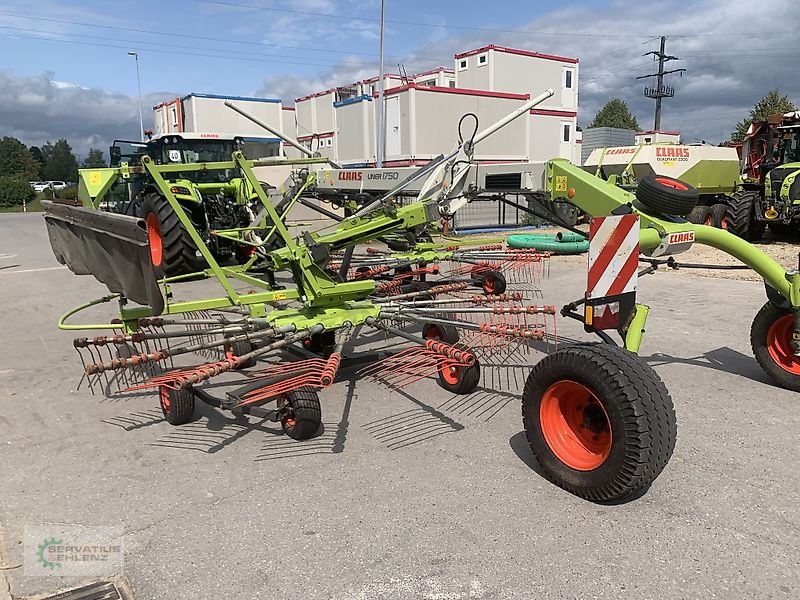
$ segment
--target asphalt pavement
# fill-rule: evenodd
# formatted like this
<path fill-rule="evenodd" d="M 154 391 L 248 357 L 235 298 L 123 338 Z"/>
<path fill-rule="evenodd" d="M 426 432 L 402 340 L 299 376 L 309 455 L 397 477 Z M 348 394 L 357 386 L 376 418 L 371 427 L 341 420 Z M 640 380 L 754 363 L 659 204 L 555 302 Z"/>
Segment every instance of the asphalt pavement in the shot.
<path fill-rule="evenodd" d="M 679 437 L 672 460 L 645 496 L 625 504 L 601 506 L 572 496 L 541 477 L 522 432 L 519 391 L 530 368 L 542 355 L 535 352 L 521 360 L 484 363 L 483 388 L 459 398 L 426 379 L 397 392 L 350 375 L 322 392 L 324 432 L 306 443 L 290 440 L 275 423 L 235 417 L 201 405 L 193 422 L 176 428 L 163 421 L 155 395 L 139 393 L 108 399 L 76 387 L 82 367 L 70 341 L 76 334 L 56 329 L 57 317 L 76 304 L 106 294 L 106 288 L 88 276 L 77 277 L 54 261 L 41 215 L 0 215 L 0 526 L 0 599 L 5 577 L 14 598 L 33 596 L 77 583 L 73 577 L 28 575 L 24 566 L 24 531 L 44 524 L 123 527 L 124 565 L 113 574 L 128 583 L 138 599 L 334 599 L 725 598 L 800 598 L 799 396 L 771 385 L 750 354 L 748 327 L 765 298 L 762 284 L 660 272 L 640 281 L 640 300 L 652 306 L 641 354 L 663 378 L 676 404 Z M 541 302 L 557 304 L 581 296 L 586 272 L 579 262 L 553 259 Z M 577 324 L 559 321 L 561 340 L 587 339 Z"/>

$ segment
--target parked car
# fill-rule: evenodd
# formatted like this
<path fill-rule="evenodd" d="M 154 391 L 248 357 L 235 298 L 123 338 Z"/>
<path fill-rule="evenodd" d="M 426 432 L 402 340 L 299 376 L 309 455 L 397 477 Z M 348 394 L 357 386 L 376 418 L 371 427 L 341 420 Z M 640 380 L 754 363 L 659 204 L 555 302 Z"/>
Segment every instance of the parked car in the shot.
<path fill-rule="evenodd" d="M 68 185 L 65 181 L 51 181 L 47 183 L 49 183 L 49 187 L 54 190 L 59 191 L 64 189 L 69 186 Z"/>
<path fill-rule="evenodd" d="M 48 182 L 38 181 L 30 181 L 29 183 L 32 189 L 37 192 L 41 192 L 48 187 L 49 187 Z"/>

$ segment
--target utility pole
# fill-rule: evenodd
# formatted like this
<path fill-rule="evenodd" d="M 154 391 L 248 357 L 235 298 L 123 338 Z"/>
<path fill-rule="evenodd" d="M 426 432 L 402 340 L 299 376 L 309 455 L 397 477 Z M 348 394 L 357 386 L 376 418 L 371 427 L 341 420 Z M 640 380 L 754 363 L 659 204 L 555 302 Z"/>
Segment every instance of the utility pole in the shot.
<path fill-rule="evenodd" d="M 667 62 L 675 60 L 680 60 L 678 57 L 665 54 L 666 36 L 661 36 L 660 41 L 660 50 L 648 52 L 643 56 L 652 55 L 658 58 L 659 67 L 657 73 L 637 77 L 637 80 L 645 79 L 653 77 L 657 77 L 657 85 L 655 88 L 651 87 L 645 87 L 644 94 L 647 98 L 655 99 L 656 103 L 654 122 L 654 130 L 659 130 L 661 125 L 661 120 L 662 98 L 669 98 L 674 97 L 674 87 L 664 85 L 664 76 L 673 73 L 681 73 L 687 70 L 683 68 L 665 71 L 664 68 Z"/>
<path fill-rule="evenodd" d="M 377 136 L 376 159 L 376 167 L 380 168 L 383 166 L 385 147 L 385 133 L 386 125 L 384 99 L 385 84 L 384 79 L 384 30 L 385 0 L 381 0 L 380 25 L 380 38 L 378 88 L 377 119 Z"/>

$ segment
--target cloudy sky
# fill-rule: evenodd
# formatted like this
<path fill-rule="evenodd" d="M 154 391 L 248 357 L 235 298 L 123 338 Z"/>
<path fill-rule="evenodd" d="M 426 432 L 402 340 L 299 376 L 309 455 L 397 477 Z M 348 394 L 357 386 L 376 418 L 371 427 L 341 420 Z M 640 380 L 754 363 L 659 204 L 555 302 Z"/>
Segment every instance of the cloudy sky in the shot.
<path fill-rule="evenodd" d="M 0 135 L 13 135 L 32 145 L 66 136 L 80 154 L 92 146 L 107 147 L 112 139 L 138 137 L 135 64 L 128 50 L 139 52 L 146 127 L 151 123 L 153 103 L 191 92 L 279 97 L 290 103 L 297 96 L 371 75 L 377 71 L 379 0 L 37 0 L 4 0 L 0 5 Z M 800 105 L 800 36 L 800 11 L 795 0 L 708 0 L 675 2 L 668 0 L 562 0 L 558 2 L 522 0 L 464 1 L 387 0 L 386 71 L 395 71 L 401 62 L 409 73 L 441 65 L 452 66 L 454 53 L 490 43 L 580 58 L 580 124 L 586 125 L 605 101 L 617 95 L 628 101 L 643 127 L 652 126 L 653 102 L 641 96 L 644 83 L 634 77 L 654 72 L 653 58 L 644 54 L 658 48 L 658 36 L 668 35 L 667 52 L 682 59 L 669 64 L 688 71 L 668 81 L 676 89 L 676 98 L 665 100 L 662 128 L 681 130 L 687 140 L 723 141 L 761 95 L 777 87 Z"/>

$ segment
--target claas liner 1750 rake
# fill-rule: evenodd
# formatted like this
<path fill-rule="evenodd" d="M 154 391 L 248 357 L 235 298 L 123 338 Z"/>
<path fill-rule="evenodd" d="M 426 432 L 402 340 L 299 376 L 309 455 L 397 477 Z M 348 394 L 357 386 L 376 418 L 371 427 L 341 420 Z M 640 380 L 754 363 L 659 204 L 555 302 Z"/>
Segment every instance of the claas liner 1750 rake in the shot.
<path fill-rule="evenodd" d="M 562 315 L 580 320 L 606 343 L 556 347 L 555 307 L 543 304 L 536 282 L 550 272 L 547 254 L 510 250 L 496 244 L 447 246 L 430 241 L 429 229 L 470 201 L 465 179 L 475 144 L 553 94 L 550 89 L 422 169 L 427 179 L 416 201 L 400 207 L 386 197 L 355 208 L 333 227 L 292 237 L 285 222 L 286 206 L 279 213 L 253 173 L 253 163 L 235 151 L 231 161 L 179 166 L 186 169 L 229 169 L 246 179 L 264 207 L 244 239 L 240 231 L 215 231 L 256 249 L 246 266 L 220 267 L 167 185 L 172 167 L 142 159 L 142 165 L 165 192 L 165 200 L 178 215 L 209 267 L 198 275 L 221 284 L 223 295 L 177 301 L 178 287 L 199 285 L 161 276 L 162 243 L 158 231 L 136 218 L 99 212 L 82 199 L 83 207 L 47 203 L 45 218 L 54 254 L 76 274 L 90 274 L 106 285 L 111 294 L 69 310 L 58 323 L 62 329 L 92 331 L 73 341 L 83 360 L 83 380 L 94 389 L 155 389 L 167 422 L 180 425 L 192 419 L 196 397 L 221 409 L 279 420 L 287 434 L 299 440 L 314 436 L 322 422 L 318 391 L 333 384 L 348 354 L 347 345 L 364 331 L 375 331 L 409 343 L 405 349 L 371 358 L 357 375 L 397 387 L 434 376 L 443 389 L 463 395 L 480 385 L 481 360 L 488 355 L 503 357 L 534 345 L 551 351 L 530 370 L 522 395 L 523 424 L 532 449 L 548 478 L 573 493 L 596 502 L 631 498 L 646 490 L 667 464 L 676 442 L 676 423 L 672 401 L 661 379 L 637 355 L 649 308 L 635 302 L 635 289 L 613 284 L 605 293 L 589 290 L 586 297 L 561 309 Z M 692 224 L 679 216 L 691 210 L 691 188 L 663 177 L 635 196 L 559 159 L 547 162 L 542 190 L 537 197 L 545 211 L 552 200 L 569 201 L 590 215 L 626 221 L 628 230 L 639 231 L 633 266 L 640 251 L 654 256 L 678 253 L 697 241 L 719 247 L 746 262 L 766 279 L 769 300 L 754 322 L 752 337 L 757 360 L 780 385 L 800 390 L 800 312 L 800 274 L 788 273 L 755 248 L 724 231 Z M 73 315 L 116 301 L 120 312 L 104 324 L 71 324 Z M 206 381 L 244 368 L 244 384 L 218 398 Z M 598 260 L 617 279 L 631 276 L 631 258 L 621 262 L 603 250 Z M 417 242 L 399 252 L 367 245 L 396 234 Z M 313 172 L 303 171 L 302 183 L 289 186 L 290 202 L 314 187 Z M 620 241 L 608 226 L 592 226 L 594 246 Z M 202 364 L 175 367 L 173 360 L 191 353 L 204 357 Z M 622 347 L 615 345 L 605 330 L 615 330 L 622 338 Z M 237 293 L 234 283 L 245 283 L 249 293 Z M 285 349 L 303 358 L 287 361 Z"/>

